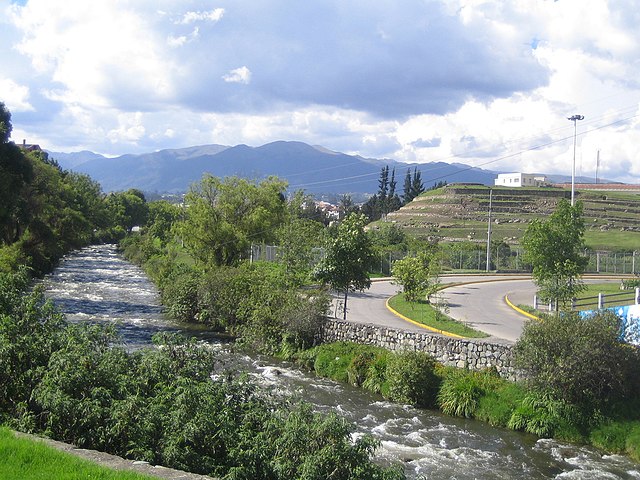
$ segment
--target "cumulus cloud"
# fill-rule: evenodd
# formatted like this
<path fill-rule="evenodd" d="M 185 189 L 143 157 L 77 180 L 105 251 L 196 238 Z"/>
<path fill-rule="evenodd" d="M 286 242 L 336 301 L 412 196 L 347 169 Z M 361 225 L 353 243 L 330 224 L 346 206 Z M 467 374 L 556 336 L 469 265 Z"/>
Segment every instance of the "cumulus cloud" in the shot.
<path fill-rule="evenodd" d="M 594 176 L 596 150 L 602 151 L 601 174 L 640 182 L 637 115 L 640 102 L 640 13 L 635 0 L 585 0 L 581 2 L 470 0 L 406 0 L 401 7 L 391 2 L 296 2 L 220 0 L 213 6 L 203 0 L 193 0 L 188 3 L 114 0 L 28 0 L 15 4 L 0 1 L 4 13 L 0 35 L 2 71 L 0 94 L 14 114 L 14 125 L 41 142 L 69 149 L 88 148 L 106 154 L 132 153 L 199 143 L 258 144 L 280 139 L 305 141 L 339 151 L 406 161 L 457 161 L 499 170 L 565 171 L 572 152 L 573 125 L 565 119 L 575 113 L 586 115 L 578 130 L 578 147 L 584 175 Z"/>
<path fill-rule="evenodd" d="M 239 83 L 247 85 L 251 82 L 251 76 L 252 74 L 248 67 L 244 66 L 231 70 L 229 73 L 222 76 L 223 80 L 228 83 Z"/>
<path fill-rule="evenodd" d="M 10 79 L 0 77 L 0 99 L 4 99 L 4 103 L 9 110 L 14 112 L 33 111 L 34 107 L 29 103 L 30 90 L 28 86 L 18 84 Z"/>

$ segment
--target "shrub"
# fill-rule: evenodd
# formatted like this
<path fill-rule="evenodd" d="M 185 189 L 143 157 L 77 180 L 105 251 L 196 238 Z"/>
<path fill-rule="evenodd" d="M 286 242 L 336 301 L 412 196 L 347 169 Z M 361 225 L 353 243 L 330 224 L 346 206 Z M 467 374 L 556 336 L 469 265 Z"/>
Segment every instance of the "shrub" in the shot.
<path fill-rule="evenodd" d="M 522 430 L 540 436 L 552 436 L 554 433 L 568 417 L 572 417 L 569 406 L 555 399 L 550 394 L 543 394 L 530 393 L 523 400 L 520 406 L 515 409 L 507 425 L 509 429 Z"/>
<path fill-rule="evenodd" d="M 483 380 L 480 375 L 474 372 L 459 370 L 447 376 L 443 381 L 437 397 L 437 402 L 442 412 L 448 415 L 471 418 L 477 409 L 479 400 L 484 391 L 483 384 Z"/>
<path fill-rule="evenodd" d="M 614 453 L 625 453 L 627 442 L 627 438 L 633 427 L 639 425 L 637 422 L 613 421 L 607 421 L 592 430 L 589 438 L 592 445 L 598 448 Z"/>
<path fill-rule="evenodd" d="M 386 374 L 389 352 L 381 349 L 370 364 L 365 379 L 362 384 L 363 388 L 377 394 L 381 394 L 384 396 L 388 396 L 388 384 Z"/>
<path fill-rule="evenodd" d="M 360 352 L 354 355 L 347 369 L 348 382 L 355 386 L 361 386 L 365 381 L 375 358 L 375 354 L 369 351 L 367 352 Z"/>
<path fill-rule="evenodd" d="M 632 378 L 637 377 L 638 369 L 637 362 L 633 361 L 635 353 L 619 340 L 620 324 L 619 318 L 611 312 L 600 312 L 586 319 L 581 319 L 576 313 L 569 313 L 559 316 L 547 316 L 540 322 L 528 322 L 515 348 L 517 366 L 525 370 L 530 386 L 539 391 L 547 390 L 556 398 L 575 405 L 586 411 L 593 411 L 601 409 L 614 400 L 624 398 L 628 393 Z"/>
<path fill-rule="evenodd" d="M 630 430 L 626 440 L 626 452 L 632 459 L 636 461 L 640 461 L 640 423 L 635 423 L 633 427 Z"/>
<path fill-rule="evenodd" d="M 432 357 L 425 353 L 412 351 L 388 355 L 386 374 L 388 385 L 388 398 L 393 401 L 427 408 L 435 406 L 437 393 L 440 381 L 435 371 L 436 363 Z"/>
<path fill-rule="evenodd" d="M 504 380 L 500 380 L 479 399 L 475 417 L 480 420 L 485 421 L 494 426 L 506 427 L 514 412 L 521 403 L 526 394 L 526 390 L 519 384 L 508 382 Z"/>

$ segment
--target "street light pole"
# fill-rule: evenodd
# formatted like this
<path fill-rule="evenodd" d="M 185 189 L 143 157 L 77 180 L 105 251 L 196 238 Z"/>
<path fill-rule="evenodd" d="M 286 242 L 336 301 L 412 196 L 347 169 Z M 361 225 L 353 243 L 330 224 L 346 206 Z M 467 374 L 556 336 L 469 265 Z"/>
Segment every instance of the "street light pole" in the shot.
<path fill-rule="evenodd" d="M 568 120 L 573 121 L 574 125 L 574 131 L 573 154 L 572 174 L 571 181 L 571 206 L 574 206 L 575 202 L 575 170 L 576 148 L 577 126 L 577 121 L 582 120 L 585 118 L 583 115 L 577 115 L 577 114 L 567 118 Z"/>

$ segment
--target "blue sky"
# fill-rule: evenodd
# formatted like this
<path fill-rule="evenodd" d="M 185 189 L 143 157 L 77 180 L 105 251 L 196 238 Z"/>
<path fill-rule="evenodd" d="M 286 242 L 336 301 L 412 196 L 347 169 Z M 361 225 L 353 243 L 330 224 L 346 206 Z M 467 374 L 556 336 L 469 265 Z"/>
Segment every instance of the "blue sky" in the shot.
<path fill-rule="evenodd" d="M 566 119 L 575 113 L 586 116 L 578 125 L 577 174 L 594 177 L 598 149 L 600 153 L 599 177 L 640 184 L 640 9 L 637 1 L 496 0 L 312 1 L 257 0 L 211 1 L 30 0 L 18 2 L 0 0 L 0 98 L 12 112 L 15 142 L 26 140 L 54 151 L 92 150 L 109 156 L 212 143 L 260 145 L 277 140 L 298 140 L 346 153 L 411 162 L 453 161 L 495 170 L 570 174 L 573 155 L 573 124 Z"/>

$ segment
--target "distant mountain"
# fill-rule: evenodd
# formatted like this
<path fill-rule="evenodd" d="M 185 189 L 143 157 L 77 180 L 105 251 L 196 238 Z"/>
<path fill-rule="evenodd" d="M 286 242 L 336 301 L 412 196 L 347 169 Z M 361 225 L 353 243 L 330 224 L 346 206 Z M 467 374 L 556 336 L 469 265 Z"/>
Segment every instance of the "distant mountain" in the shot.
<path fill-rule="evenodd" d="M 111 159 L 92 152 L 63 153 L 48 152 L 64 168 L 88 174 L 102 185 L 104 191 L 118 191 L 134 188 L 149 192 L 185 192 L 193 182 L 200 180 L 205 172 L 220 177 L 234 175 L 257 179 L 275 175 L 288 181 L 291 190 L 303 189 L 312 194 L 375 193 L 378 188 L 377 182 L 381 168 L 386 165 L 395 168 L 398 192 L 402 192 L 404 180 L 407 170 L 420 169 L 424 185 L 428 187 L 440 181 L 455 182 L 470 182 L 492 185 L 497 173 L 461 164 L 451 164 L 440 162 L 421 164 L 409 164 L 388 160 L 365 158 L 332 151 L 322 147 L 309 145 L 301 142 L 278 141 L 258 147 L 209 145 L 167 150 L 137 155 L 125 155 Z"/>

